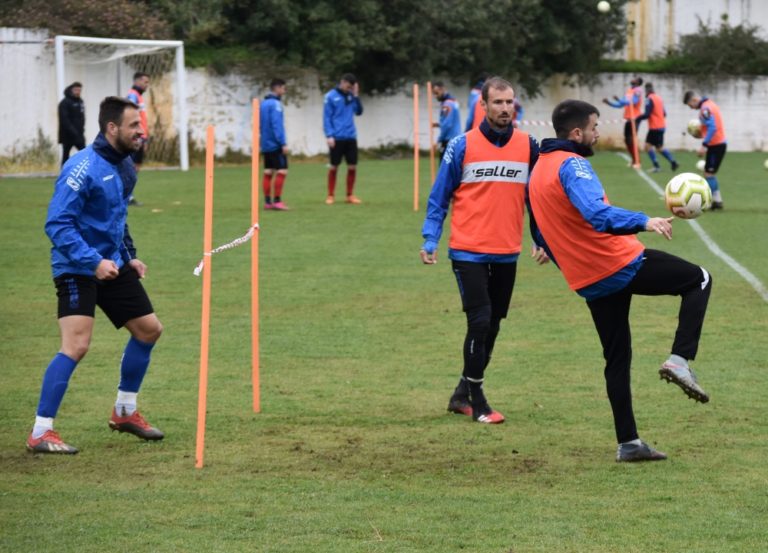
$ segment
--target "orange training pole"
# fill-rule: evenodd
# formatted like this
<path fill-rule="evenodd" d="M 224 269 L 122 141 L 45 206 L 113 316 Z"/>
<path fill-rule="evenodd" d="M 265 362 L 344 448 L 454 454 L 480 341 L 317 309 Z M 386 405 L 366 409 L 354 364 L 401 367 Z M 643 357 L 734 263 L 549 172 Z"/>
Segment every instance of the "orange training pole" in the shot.
<path fill-rule="evenodd" d="M 203 280 L 201 326 L 200 365 L 196 446 L 196 468 L 203 468 L 207 394 L 209 343 L 210 311 L 211 276 L 212 225 L 213 205 L 213 187 L 214 127 L 208 125 L 206 139 L 205 194 L 204 221 L 204 262 L 202 276 Z"/>
<path fill-rule="evenodd" d="M 252 371 L 253 409 L 255 413 L 260 413 L 260 387 L 259 364 L 259 232 L 257 227 L 251 241 L 251 311 L 252 333 Z M 258 224 L 259 216 L 259 149 L 260 115 L 258 99 L 253 99 L 252 106 L 252 165 L 251 188 L 251 202 L 252 224 Z"/>
<path fill-rule="evenodd" d="M 419 207 L 419 148 L 418 125 L 419 120 L 418 105 L 418 97 L 419 89 L 418 84 L 414 83 L 413 88 L 414 129 L 414 168 L 413 185 L 414 197 L 413 199 L 414 211 L 418 211 Z"/>
<path fill-rule="evenodd" d="M 433 96 L 432 85 L 429 80 L 427 83 L 427 106 L 428 114 L 429 134 L 430 156 L 430 183 L 433 183 L 435 179 L 435 147 L 433 133 L 433 111 L 432 100 Z"/>

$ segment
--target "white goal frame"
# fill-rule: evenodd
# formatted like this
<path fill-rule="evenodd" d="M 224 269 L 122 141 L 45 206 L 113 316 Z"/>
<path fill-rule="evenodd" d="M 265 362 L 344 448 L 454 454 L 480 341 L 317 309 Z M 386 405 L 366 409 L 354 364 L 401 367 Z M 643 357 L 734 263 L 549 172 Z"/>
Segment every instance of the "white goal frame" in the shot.
<path fill-rule="evenodd" d="M 147 48 L 173 48 L 175 52 L 176 92 L 174 96 L 175 109 L 178 116 L 177 126 L 178 132 L 180 168 L 186 172 L 189 168 L 188 115 L 186 97 L 186 77 L 184 61 L 184 41 L 120 39 L 58 35 L 55 39 L 55 51 L 57 90 L 63 99 L 63 91 L 66 85 L 65 62 L 65 43 L 83 43 L 122 46 L 135 46 Z"/>

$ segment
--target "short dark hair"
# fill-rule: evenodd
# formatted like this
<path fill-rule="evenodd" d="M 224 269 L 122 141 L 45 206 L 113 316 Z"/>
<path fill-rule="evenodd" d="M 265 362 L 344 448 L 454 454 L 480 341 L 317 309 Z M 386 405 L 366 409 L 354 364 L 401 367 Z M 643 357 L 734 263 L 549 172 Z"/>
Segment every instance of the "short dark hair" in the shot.
<path fill-rule="evenodd" d="M 654 88 L 652 83 L 651 82 L 647 82 L 645 85 L 645 89 L 646 93 L 650 93 L 654 91 Z"/>
<path fill-rule="evenodd" d="M 592 114 L 600 115 L 599 110 L 593 105 L 580 100 L 569 99 L 558 104 L 554 109 L 552 115 L 552 121 L 557 137 L 561 139 L 566 139 L 570 133 L 575 128 L 585 129 Z"/>
<path fill-rule="evenodd" d="M 77 87 L 82 88 L 82 84 L 81 83 L 76 81 L 69 85 L 70 88 L 74 88 Z"/>
<path fill-rule="evenodd" d="M 445 86 L 443 81 L 439 80 L 438 80 L 433 83 L 433 87 L 441 87 L 441 88 Z"/>
<path fill-rule="evenodd" d="M 100 105 L 99 115 L 98 119 L 100 132 L 105 133 L 107 129 L 107 125 L 111 122 L 120 125 L 122 121 L 125 109 L 129 108 L 140 109 L 136 104 L 124 98 L 113 96 L 109 96 L 104 99 Z"/>
<path fill-rule="evenodd" d="M 353 84 L 353 85 L 357 83 L 357 79 L 355 75 L 351 73 L 346 73 L 341 76 L 340 80 L 350 82 L 348 83 Z"/>
<path fill-rule="evenodd" d="M 269 87 L 271 89 L 273 89 L 277 87 L 282 86 L 286 84 L 286 81 L 280 78 L 275 78 L 271 80 Z"/>
<path fill-rule="evenodd" d="M 643 78 L 641 77 L 637 77 L 636 75 L 629 83 L 635 86 L 639 86 L 643 84 Z"/>
<path fill-rule="evenodd" d="M 133 76 L 133 80 L 135 81 L 143 77 L 149 77 L 149 75 L 147 73 L 143 72 L 135 72 Z"/>
<path fill-rule="evenodd" d="M 688 103 L 696 94 L 693 90 L 689 90 L 684 93 L 683 103 L 687 105 Z"/>
<path fill-rule="evenodd" d="M 485 80 L 481 90 L 482 99 L 486 102 L 488 101 L 488 92 L 491 88 L 499 90 L 503 90 L 510 89 L 514 90 L 510 82 L 502 78 L 497 76 L 493 76 Z"/>

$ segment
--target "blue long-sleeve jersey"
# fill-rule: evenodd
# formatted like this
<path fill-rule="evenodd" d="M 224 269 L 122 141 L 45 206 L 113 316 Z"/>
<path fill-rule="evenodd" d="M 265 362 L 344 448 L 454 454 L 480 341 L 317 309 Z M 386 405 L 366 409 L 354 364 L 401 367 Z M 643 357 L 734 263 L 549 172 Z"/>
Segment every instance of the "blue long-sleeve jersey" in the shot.
<path fill-rule="evenodd" d="M 349 139 L 357 139 L 354 117 L 359 116 L 363 113 L 363 107 L 359 97 L 355 96 L 351 93 L 344 93 L 337 87 L 327 93 L 324 98 L 323 124 L 325 136 L 331 138 L 342 140 Z"/>
<path fill-rule="evenodd" d="M 462 133 L 461 126 L 459 103 L 451 94 L 446 94 L 440 98 L 441 104 L 441 109 L 439 123 L 440 133 L 438 137 L 438 142 L 448 142 Z"/>
<path fill-rule="evenodd" d="M 422 228 L 422 235 L 425 241 L 423 247 L 426 252 L 431 253 L 436 250 L 442 234 L 444 221 L 447 215 L 454 193 L 462 182 L 463 166 L 464 157 L 466 152 L 466 134 L 461 134 L 450 142 L 447 147 L 427 203 L 427 213 Z M 506 255 L 478 253 L 460 250 L 449 249 L 449 258 L 461 261 L 466 261 L 482 263 L 499 262 L 513 262 L 518 258 L 517 254 Z M 514 130 L 511 125 L 505 132 L 500 133 L 491 129 L 488 123 L 485 119 L 479 127 L 484 136 L 493 144 L 499 147 L 504 146 L 510 139 Z M 539 149 L 538 142 L 530 135 L 530 169 L 534 167 L 539 155 Z"/>
<path fill-rule="evenodd" d="M 617 235 L 635 234 L 645 230 L 649 218 L 646 214 L 610 205 L 605 202 L 605 192 L 599 179 L 588 160 L 575 156 L 564 159 L 558 173 L 563 189 L 571 203 L 596 231 Z M 642 263 L 642 254 L 627 266 L 610 276 L 584 288 L 577 290 L 578 294 L 589 301 L 621 290 L 634 278 Z M 544 139 L 541 146 L 541 153 L 563 150 L 582 156 L 591 155 L 591 150 L 569 140 L 559 139 Z M 538 229 L 532 214 L 532 225 L 534 241 L 546 250 L 552 261 L 556 261 Z"/>
<path fill-rule="evenodd" d="M 471 90 L 469 94 L 467 106 L 468 112 L 467 118 L 465 124 L 465 133 L 472 129 L 472 124 L 474 119 L 475 105 L 479 100 L 481 96 L 481 87 L 476 87 Z"/>
<path fill-rule="evenodd" d="M 272 94 L 268 94 L 261 103 L 260 108 L 260 139 L 261 152 L 271 152 L 282 149 L 286 144 L 286 137 L 284 123 L 284 112 L 279 96 Z"/>
<path fill-rule="evenodd" d="M 608 105 L 615 108 L 621 108 L 630 105 L 629 101 L 625 96 L 616 100 L 608 100 Z M 634 93 L 632 97 L 632 105 L 637 104 L 640 100 L 640 93 Z"/>
<path fill-rule="evenodd" d="M 67 273 L 79 274 L 92 276 L 101 259 L 111 259 L 120 267 L 136 255 L 127 225 L 127 202 L 136 184 L 137 176 L 133 162 L 127 154 L 118 153 L 100 132 L 93 143 L 73 156 L 64 166 L 55 184 L 53 195 L 48 210 L 45 231 L 53 245 L 51 249 L 52 272 L 54 277 Z"/>

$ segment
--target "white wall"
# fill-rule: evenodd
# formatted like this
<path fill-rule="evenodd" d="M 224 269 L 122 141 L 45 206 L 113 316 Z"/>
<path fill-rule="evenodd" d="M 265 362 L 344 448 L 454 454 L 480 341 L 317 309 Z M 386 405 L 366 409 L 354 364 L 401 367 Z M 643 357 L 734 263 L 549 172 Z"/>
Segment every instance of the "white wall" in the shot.
<path fill-rule="evenodd" d="M 9 156 L 32 145 L 39 129 L 55 144 L 58 126 L 56 108 L 62 94 L 56 87 L 53 43 L 45 42 L 46 32 L 0 28 L 0 97 L 4 98 L 0 112 L 0 156 Z M 215 76 L 203 70 L 190 70 L 188 74 L 187 88 L 190 132 L 197 145 L 204 144 L 205 128 L 209 123 L 217 126 L 217 153 L 222 154 L 228 148 L 250 154 L 251 97 L 262 98 L 266 91 L 253 85 L 249 80 L 237 75 Z M 720 82 L 713 89 L 699 89 L 701 93 L 713 97 L 723 112 L 730 151 L 768 150 L 768 130 L 762 121 L 768 109 L 768 76 L 751 80 L 735 79 Z M 522 97 L 525 108 L 526 129 L 539 138 L 551 136 L 548 123 L 553 105 L 566 98 L 577 98 L 594 103 L 600 107 L 603 117 L 602 131 L 604 139 L 620 144 L 622 140 L 621 112 L 599 103 L 602 98 L 622 94 L 630 76 L 625 74 L 603 74 L 600 85 L 593 87 L 563 85 L 560 78 L 552 78 L 542 90 L 542 95 L 534 99 Z M 413 102 L 410 85 L 394 95 L 372 98 L 363 94 L 364 114 L 357 119 L 360 147 L 367 148 L 393 143 L 413 143 Z M 289 147 L 296 153 L 312 155 L 326 153 L 326 146 L 322 128 L 322 102 L 325 91 L 318 88 L 318 79 L 310 74 L 290 84 L 285 112 Z M 686 124 L 696 113 L 682 104 L 682 93 L 689 88 L 698 89 L 698 83 L 688 81 L 685 77 L 643 75 L 644 79 L 653 81 L 660 96 L 665 100 L 669 117 L 666 145 L 674 149 L 695 147 L 696 141 L 683 135 Z M 98 104 L 105 95 L 126 92 L 114 89 L 114 69 L 100 69 L 94 66 L 96 73 L 104 71 L 103 83 L 90 81 L 83 91 L 86 104 L 87 137 L 90 141 L 95 136 Z M 426 89 L 422 86 L 420 94 L 420 145 L 426 149 L 428 132 L 426 105 Z M 462 105 L 462 120 L 466 115 L 467 88 L 454 85 L 451 89 Z M 66 75 L 67 84 L 84 75 Z M 162 117 L 173 117 L 171 109 L 165 109 Z M 156 85 L 172 87 L 173 79 L 165 79 L 166 85 Z M 437 102 L 432 113 L 437 121 Z"/>

